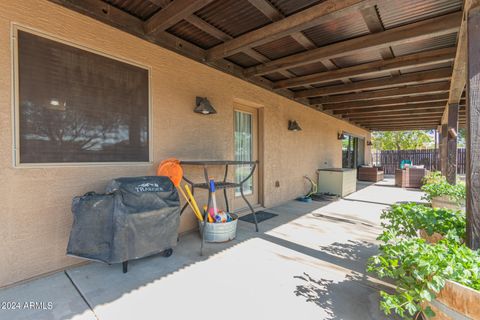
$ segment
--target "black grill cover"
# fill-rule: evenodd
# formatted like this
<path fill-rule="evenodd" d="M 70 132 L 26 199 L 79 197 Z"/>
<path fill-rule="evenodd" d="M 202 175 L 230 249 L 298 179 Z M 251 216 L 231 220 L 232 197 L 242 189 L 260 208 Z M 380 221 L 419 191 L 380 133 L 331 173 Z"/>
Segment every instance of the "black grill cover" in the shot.
<path fill-rule="evenodd" d="M 118 263 L 158 253 L 175 246 L 177 241 L 180 212 L 179 199 L 177 191 L 168 177 L 149 176 L 147 177 L 132 177 L 115 179 L 108 184 L 105 194 L 88 193 L 83 196 L 73 198 L 72 209 L 74 219 L 67 250 L 67 254 L 108 263 Z"/>

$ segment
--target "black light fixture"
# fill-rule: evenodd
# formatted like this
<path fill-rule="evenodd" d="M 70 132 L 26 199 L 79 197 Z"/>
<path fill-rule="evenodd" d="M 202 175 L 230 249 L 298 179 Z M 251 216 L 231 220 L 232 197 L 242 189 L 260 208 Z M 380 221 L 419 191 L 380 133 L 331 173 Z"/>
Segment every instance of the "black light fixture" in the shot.
<path fill-rule="evenodd" d="M 372 146 L 372 142 L 370 140 L 366 142 L 367 147 L 368 146 Z"/>
<path fill-rule="evenodd" d="M 288 130 L 293 131 L 299 131 L 303 130 L 301 128 L 295 120 L 289 120 L 288 125 Z"/>
<path fill-rule="evenodd" d="M 205 115 L 214 114 L 218 113 L 217 112 L 213 107 L 207 98 L 199 97 L 197 95 L 196 100 L 196 106 L 194 110 L 195 113 L 199 113 Z"/>
<path fill-rule="evenodd" d="M 344 140 L 345 138 L 345 136 L 343 132 L 337 134 L 337 139 L 340 140 Z"/>

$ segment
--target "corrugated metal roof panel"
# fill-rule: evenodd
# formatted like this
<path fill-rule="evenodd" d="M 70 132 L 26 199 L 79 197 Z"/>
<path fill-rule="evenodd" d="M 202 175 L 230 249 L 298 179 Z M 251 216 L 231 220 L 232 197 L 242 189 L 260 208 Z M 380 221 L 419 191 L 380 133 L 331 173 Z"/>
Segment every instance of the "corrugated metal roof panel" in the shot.
<path fill-rule="evenodd" d="M 312 87 L 319 88 L 324 87 L 328 87 L 330 86 L 341 85 L 345 83 L 340 80 L 333 80 L 335 81 L 324 82 L 322 83 L 312 84 Z"/>
<path fill-rule="evenodd" d="M 271 81 L 277 81 L 287 79 L 287 77 L 279 73 L 271 73 L 273 74 L 266 75 L 263 77 Z"/>
<path fill-rule="evenodd" d="M 352 55 L 342 57 L 333 59 L 331 60 L 335 63 L 334 64 L 341 68 L 343 68 L 374 61 L 380 60 L 382 59 L 379 52 L 375 50 L 376 51 L 366 51 Z"/>
<path fill-rule="evenodd" d="M 217 0 L 196 12 L 195 14 L 209 23 L 230 35 L 235 37 L 263 26 L 272 22 L 247 1 L 227 0 Z"/>
<path fill-rule="evenodd" d="M 443 63 L 419 67 L 410 68 L 402 69 L 401 72 L 402 74 L 413 73 L 423 71 L 432 70 L 440 68 L 452 67 L 453 66 L 453 62 L 445 62 Z"/>
<path fill-rule="evenodd" d="M 150 1 L 142 0 L 103 0 L 106 2 L 122 10 L 127 12 L 132 15 L 143 20 L 146 20 L 154 14 L 160 10 L 160 6 Z"/>
<path fill-rule="evenodd" d="M 368 28 L 359 12 L 357 12 L 347 16 L 318 25 L 304 31 L 304 34 L 314 42 L 319 47 L 329 44 L 349 39 L 368 34 L 370 33 Z"/>
<path fill-rule="evenodd" d="M 270 0 L 269 2 L 274 6 L 285 16 L 287 16 L 295 13 L 299 11 L 307 9 L 307 8 L 322 2 L 325 0 Z"/>
<path fill-rule="evenodd" d="M 280 39 L 262 45 L 254 48 L 256 50 L 270 59 L 276 59 L 300 52 L 305 51 L 305 48 L 289 36 L 287 36 Z"/>
<path fill-rule="evenodd" d="M 252 58 L 246 54 L 241 52 L 227 58 L 227 60 L 228 60 L 240 66 L 245 68 L 253 66 L 259 64 L 260 62 Z"/>
<path fill-rule="evenodd" d="M 388 72 L 384 72 L 386 73 L 381 73 L 372 75 L 368 75 L 351 78 L 352 82 L 356 82 L 361 81 L 374 79 L 387 77 L 391 77 L 391 74 Z"/>
<path fill-rule="evenodd" d="M 404 0 L 400 1 L 379 1 L 377 8 L 382 22 L 385 28 L 388 29 L 422 20 L 461 10 L 463 1 L 461 0 Z"/>
<path fill-rule="evenodd" d="M 204 49 L 208 49 L 223 42 L 191 24 L 186 21 L 182 20 L 167 30 L 166 31 L 178 37 L 194 44 Z"/>
<path fill-rule="evenodd" d="M 298 76 L 302 76 L 311 74 L 316 73 L 323 72 L 329 70 L 321 63 L 319 62 L 307 65 L 299 66 L 288 70 Z"/>
<path fill-rule="evenodd" d="M 424 51 L 436 49 L 448 47 L 455 47 L 457 38 L 457 33 L 450 34 L 434 37 L 427 39 L 392 47 L 392 50 L 395 56 L 399 56 L 404 55 L 411 54 Z"/>

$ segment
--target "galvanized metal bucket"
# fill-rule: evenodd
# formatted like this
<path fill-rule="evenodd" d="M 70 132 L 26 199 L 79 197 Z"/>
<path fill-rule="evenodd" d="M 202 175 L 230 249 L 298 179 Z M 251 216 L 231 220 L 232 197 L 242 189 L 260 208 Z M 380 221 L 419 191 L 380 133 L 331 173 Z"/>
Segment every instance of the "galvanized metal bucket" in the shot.
<path fill-rule="evenodd" d="M 205 233 L 204 238 L 206 242 L 226 242 L 232 240 L 236 237 L 237 224 L 238 220 L 238 216 L 234 214 L 230 214 L 233 220 L 229 222 L 223 223 L 206 223 L 204 231 Z M 203 222 L 198 221 L 199 227 L 199 231 L 202 232 L 203 226 Z"/>

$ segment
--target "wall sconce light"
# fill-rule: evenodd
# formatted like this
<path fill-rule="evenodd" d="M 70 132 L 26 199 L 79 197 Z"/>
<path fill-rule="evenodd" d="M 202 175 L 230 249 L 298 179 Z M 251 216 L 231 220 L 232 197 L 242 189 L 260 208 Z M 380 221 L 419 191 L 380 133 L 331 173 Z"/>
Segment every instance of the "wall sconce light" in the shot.
<path fill-rule="evenodd" d="M 367 141 L 366 144 L 368 146 L 372 146 L 372 142 L 371 141 Z"/>
<path fill-rule="evenodd" d="M 289 120 L 288 125 L 288 130 L 293 131 L 299 131 L 303 130 L 301 128 L 295 120 Z"/>
<path fill-rule="evenodd" d="M 194 110 L 195 113 L 199 113 L 205 115 L 214 114 L 218 113 L 217 112 L 213 107 L 207 98 L 198 97 L 197 95 L 196 100 L 196 106 Z"/>
<path fill-rule="evenodd" d="M 345 138 L 345 136 L 343 132 L 342 133 L 338 133 L 337 135 L 337 139 L 340 140 L 344 140 Z"/>

